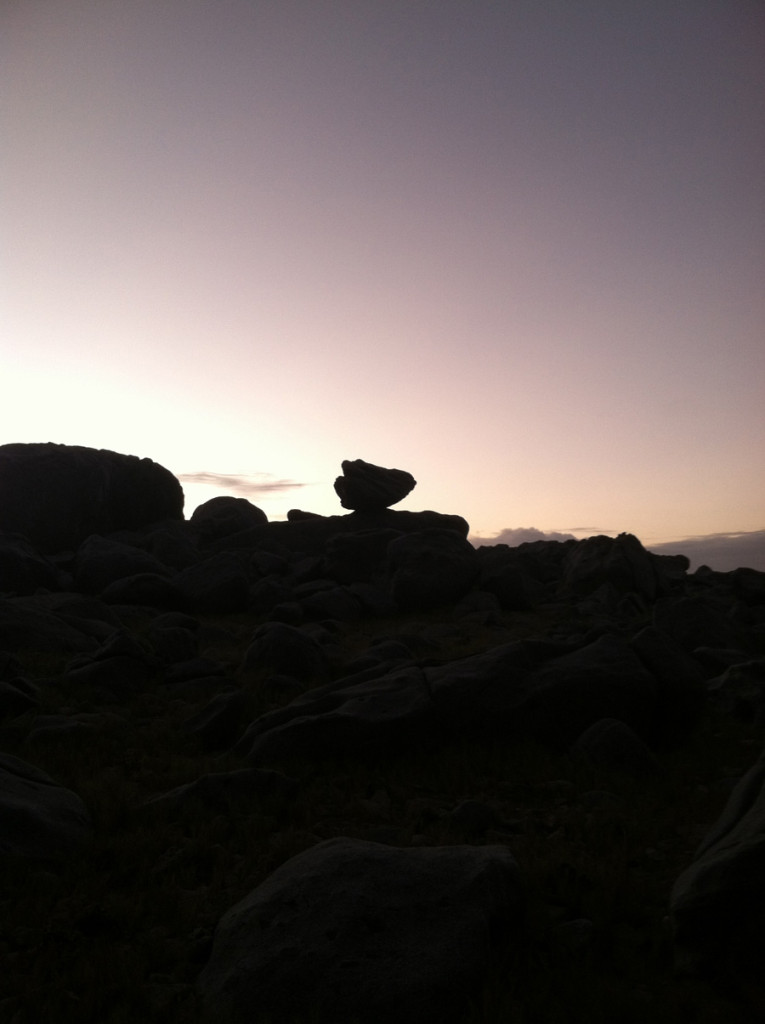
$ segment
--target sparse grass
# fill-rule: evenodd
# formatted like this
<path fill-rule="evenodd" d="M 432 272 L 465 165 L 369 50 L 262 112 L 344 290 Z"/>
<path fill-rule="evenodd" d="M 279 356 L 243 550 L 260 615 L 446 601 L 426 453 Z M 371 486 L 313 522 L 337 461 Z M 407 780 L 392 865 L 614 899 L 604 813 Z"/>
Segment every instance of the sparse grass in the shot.
<path fill-rule="evenodd" d="M 244 767 L 232 754 L 200 755 L 184 736 L 183 721 L 207 702 L 161 695 L 158 677 L 127 702 L 102 702 L 93 690 L 66 693 L 54 682 L 45 683 L 40 713 L 101 714 L 103 721 L 75 738 L 28 744 L 24 738 L 34 715 L 27 713 L 8 737 L 5 750 L 37 765 L 84 798 L 96 829 L 92 846 L 78 859 L 53 866 L 4 858 L 0 880 L 1 954 L 7 969 L 0 973 L 0 1020 L 21 1024 L 44 1021 L 110 1024 L 204 1024 L 193 986 L 209 952 L 214 927 L 222 914 L 288 858 L 331 836 L 388 837 L 398 844 L 503 843 L 516 857 L 529 892 L 529 923 L 523 943 L 499 952 L 464 1015 L 464 1024 L 553 1024 L 657 1021 L 690 1024 L 744 1021 L 759 995 L 746 992 L 733 1002 L 701 984 L 675 979 L 665 918 L 671 886 L 729 795 L 724 780 L 741 775 L 758 755 L 756 727 L 708 713 L 683 748 L 662 755 L 667 776 L 658 783 L 639 783 L 620 775 L 606 776 L 543 746 L 465 736 L 364 760 L 335 756 L 283 766 L 300 782 L 295 799 L 279 802 L 238 794 L 217 805 L 192 800 L 180 811 L 141 806 L 149 799 L 207 774 Z M 378 637 L 408 633 L 439 638 L 431 660 L 444 661 L 509 641 L 550 631 L 561 611 L 507 616 L 499 626 L 473 628 L 432 615 L 392 621 L 363 621 L 336 638 L 343 659 L 350 661 Z M 231 638 L 223 654 L 239 666 L 256 623 L 242 615 L 210 617 L 209 624 Z M 449 813 L 463 799 L 478 799 L 495 811 L 496 827 L 474 836 L 456 827 Z M 52 680 L 67 661 L 58 655 L 23 652 L 20 658 L 29 679 Z M 560 941 L 560 925 L 583 918 L 592 922 L 592 940 L 576 951 Z M 255 695 L 255 715 L 274 706 L 261 677 L 234 672 L 237 682 Z"/>

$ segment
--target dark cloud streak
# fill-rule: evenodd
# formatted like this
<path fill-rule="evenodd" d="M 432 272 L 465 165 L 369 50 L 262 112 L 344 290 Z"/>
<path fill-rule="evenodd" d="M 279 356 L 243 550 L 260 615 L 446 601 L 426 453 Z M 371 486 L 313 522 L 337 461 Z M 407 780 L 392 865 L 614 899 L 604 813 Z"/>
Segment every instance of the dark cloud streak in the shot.
<path fill-rule="evenodd" d="M 290 480 L 274 479 L 268 474 L 246 475 L 231 475 L 208 472 L 178 474 L 178 479 L 183 483 L 197 484 L 209 486 L 240 496 L 274 495 L 304 487 L 308 484 Z"/>
<path fill-rule="evenodd" d="M 690 559 L 692 571 L 704 564 L 716 571 L 725 572 L 744 567 L 765 571 L 765 530 L 736 533 L 721 533 L 689 537 L 681 540 L 654 545 L 650 545 L 649 550 L 658 554 L 684 554 Z"/>

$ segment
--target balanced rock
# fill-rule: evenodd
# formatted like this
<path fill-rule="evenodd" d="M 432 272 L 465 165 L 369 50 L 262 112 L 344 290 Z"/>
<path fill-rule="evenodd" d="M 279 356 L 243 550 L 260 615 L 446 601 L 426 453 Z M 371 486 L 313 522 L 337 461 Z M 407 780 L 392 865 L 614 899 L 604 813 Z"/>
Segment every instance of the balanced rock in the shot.
<path fill-rule="evenodd" d="M 0 446 L 0 530 L 25 535 L 43 552 L 51 553 L 75 548 L 92 533 L 104 534 L 124 529 L 138 529 L 163 520 L 183 519 L 184 494 L 179 481 L 166 469 L 149 459 L 91 448 L 47 443 L 33 444 L 15 443 Z"/>
<path fill-rule="evenodd" d="M 382 468 L 360 460 L 350 461 L 342 461 L 343 475 L 335 480 L 334 487 L 343 508 L 359 511 L 376 511 L 392 506 L 408 495 L 416 485 L 416 481 L 411 474 L 403 470 Z"/>

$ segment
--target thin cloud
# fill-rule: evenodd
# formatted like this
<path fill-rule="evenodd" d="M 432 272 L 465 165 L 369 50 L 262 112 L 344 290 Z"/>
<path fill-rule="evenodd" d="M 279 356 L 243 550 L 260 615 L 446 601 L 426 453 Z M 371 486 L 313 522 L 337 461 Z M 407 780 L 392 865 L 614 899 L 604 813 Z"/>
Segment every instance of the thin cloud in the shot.
<path fill-rule="evenodd" d="M 653 545 L 649 547 L 652 552 L 665 555 L 684 554 L 691 560 L 691 571 L 704 564 L 716 571 L 725 572 L 744 567 L 765 571 L 765 530 L 731 533 L 719 533 L 689 537 L 681 540 Z"/>
<path fill-rule="evenodd" d="M 566 531 L 575 534 L 583 534 L 587 536 L 597 536 L 604 535 L 609 536 L 621 531 L 616 531 L 612 529 L 599 526 L 580 526 L 576 527 L 563 528 Z"/>
<path fill-rule="evenodd" d="M 470 538 L 472 544 L 476 547 L 503 544 L 514 547 L 524 543 L 529 543 L 537 541 L 566 541 L 576 539 L 571 533 L 545 532 L 533 527 L 526 528 L 505 528 L 495 536 L 489 537 L 474 536 Z"/>
<path fill-rule="evenodd" d="M 207 472 L 198 472 L 178 475 L 178 479 L 185 483 L 205 485 L 234 494 L 244 496 L 273 495 L 305 487 L 306 483 L 274 478 L 268 474 L 246 475 L 230 475 Z"/>

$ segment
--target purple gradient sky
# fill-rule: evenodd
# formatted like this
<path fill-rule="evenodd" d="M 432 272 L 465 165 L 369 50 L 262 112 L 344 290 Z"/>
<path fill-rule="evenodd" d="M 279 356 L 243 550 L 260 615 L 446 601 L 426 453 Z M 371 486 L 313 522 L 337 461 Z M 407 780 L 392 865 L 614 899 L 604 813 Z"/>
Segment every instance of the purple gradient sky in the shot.
<path fill-rule="evenodd" d="M 10 0 L 2 5 L 3 262 L 0 442 L 49 440 L 148 455 L 184 477 L 188 508 L 233 487 L 202 476 L 247 477 L 242 489 L 274 519 L 296 506 L 327 514 L 342 511 L 331 485 L 344 458 L 359 458 L 412 471 L 419 485 L 400 506 L 463 514 L 477 535 L 530 525 L 546 531 L 635 532 L 647 545 L 686 536 L 760 530 L 765 524 L 765 7 L 755 0 L 607 2 L 358 0 Z"/>

